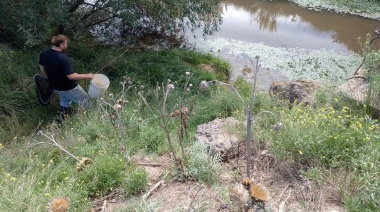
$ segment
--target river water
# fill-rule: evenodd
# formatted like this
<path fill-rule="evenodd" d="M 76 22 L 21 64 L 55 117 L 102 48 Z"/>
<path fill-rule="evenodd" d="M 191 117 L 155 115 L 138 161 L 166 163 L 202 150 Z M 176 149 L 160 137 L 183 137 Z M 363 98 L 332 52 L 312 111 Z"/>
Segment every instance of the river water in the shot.
<path fill-rule="evenodd" d="M 260 55 L 262 67 L 272 71 L 264 74 L 264 76 L 273 75 L 268 82 L 275 79 L 296 79 L 307 78 L 316 79 L 333 75 L 343 77 L 349 75 L 359 64 L 362 49 L 358 40 L 359 36 L 363 43 L 368 33 L 374 36 L 374 30 L 380 27 L 380 21 L 357 16 L 340 14 L 329 11 L 313 11 L 298 6 L 292 2 L 284 1 L 238 0 L 228 0 L 221 3 L 220 12 L 223 18 L 223 23 L 219 26 L 219 30 L 211 36 L 203 37 L 201 31 L 195 31 L 195 37 L 188 35 L 189 42 L 194 44 L 197 48 L 207 52 L 211 52 L 229 61 L 233 67 L 232 77 L 235 78 L 241 74 L 242 66 L 250 66 L 250 61 L 256 55 Z M 378 48 L 379 44 L 377 41 L 373 46 Z M 297 61 L 293 57 L 299 57 Z"/>
<path fill-rule="evenodd" d="M 313 11 L 298 6 L 292 2 L 284 1 L 243 0 L 242 0 L 226 0 L 221 5 L 221 12 L 223 19 L 223 24 L 220 26 L 220 30 L 207 39 L 222 37 L 229 38 L 254 43 L 262 42 L 270 46 L 277 47 L 285 46 L 290 47 L 298 47 L 314 49 L 318 49 L 322 48 L 329 49 L 334 49 L 345 52 L 352 51 L 360 54 L 361 48 L 357 40 L 358 37 L 365 38 L 367 33 L 372 33 L 376 28 L 380 28 L 380 21 L 360 17 L 353 15 L 343 15 L 328 11 Z M 197 36 L 201 37 L 199 31 Z"/>

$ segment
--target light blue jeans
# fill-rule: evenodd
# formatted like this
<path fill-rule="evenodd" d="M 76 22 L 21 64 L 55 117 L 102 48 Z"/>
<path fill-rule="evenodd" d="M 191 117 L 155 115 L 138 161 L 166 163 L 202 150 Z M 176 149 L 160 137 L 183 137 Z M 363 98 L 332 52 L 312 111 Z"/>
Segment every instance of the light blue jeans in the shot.
<path fill-rule="evenodd" d="M 85 109 L 89 107 L 90 105 L 90 100 L 88 95 L 79 84 L 76 87 L 70 90 L 66 91 L 61 91 L 55 90 L 55 91 L 60 97 L 60 106 L 65 107 L 70 107 L 72 102 L 74 102 L 81 106 L 81 107 Z"/>

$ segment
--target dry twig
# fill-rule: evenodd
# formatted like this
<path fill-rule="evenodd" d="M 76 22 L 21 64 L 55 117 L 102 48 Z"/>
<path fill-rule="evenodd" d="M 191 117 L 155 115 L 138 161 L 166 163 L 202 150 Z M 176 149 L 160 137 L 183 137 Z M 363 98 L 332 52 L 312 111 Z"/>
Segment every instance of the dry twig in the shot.
<path fill-rule="evenodd" d="M 153 186 L 147 193 L 143 195 L 142 199 L 145 200 L 146 200 L 150 197 L 153 192 L 154 191 L 160 187 L 160 186 L 164 184 L 164 181 L 162 180 L 160 181 Z"/>

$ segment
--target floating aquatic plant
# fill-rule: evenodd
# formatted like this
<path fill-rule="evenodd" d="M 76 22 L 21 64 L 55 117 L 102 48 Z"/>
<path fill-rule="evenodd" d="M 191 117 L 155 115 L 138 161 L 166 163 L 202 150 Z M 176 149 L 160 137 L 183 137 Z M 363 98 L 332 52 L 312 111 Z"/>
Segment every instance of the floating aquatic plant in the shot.
<path fill-rule="evenodd" d="M 355 70 L 359 65 L 362 59 L 358 55 L 340 52 L 335 50 L 320 49 L 316 50 L 301 48 L 279 48 L 267 46 L 263 43 L 252 43 L 223 38 L 219 38 L 212 40 L 208 40 L 198 46 L 199 51 L 208 52 L 219 54 L 228 54 L 237 55 L 244 54 L 252 58 L 254 58 L 258 53 L 260 56 L 261 68 L 275 70 L 282 73 L 287 76 L 292 80 L 303 79 L 308 79 L 328 81 L 335 83 L 341 83 L 344 79 L 353 74 Z"/>

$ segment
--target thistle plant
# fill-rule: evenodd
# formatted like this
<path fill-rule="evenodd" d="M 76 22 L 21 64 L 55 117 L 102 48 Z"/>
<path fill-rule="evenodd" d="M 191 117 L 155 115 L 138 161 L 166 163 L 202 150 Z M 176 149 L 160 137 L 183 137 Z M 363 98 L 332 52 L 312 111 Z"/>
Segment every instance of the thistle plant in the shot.
<path fill-rule="evenodd" d="M 174 159 L 176 166 L 177 166 L 181 169 L 182 173 L 184 173 L 184 169 L 182 161 L 179 159 L 175 152 L 171 136 L 169 130 L 168 121 L 169 123 L 169 116 L 167 112 L 167 100 L 170 93 L 172 93 L 175 88 L 175 85 L 170 81 L 172 80 L 168 80 L 167 84 L 162 83 L 160 87 L 158 83 L 154 91 L 154 96 L 158 102 L 159 114 L 157 115 L 148 102 L 141 92 L 138 93 L 139 97 L 141 98 L 152 114 L 157 122 L 164 131 L 167 140 L 170 148 L 170 151 Z"/>
<path fill-rule="evenodd" d="M 121 130 L 121 138 L 123 142 L 123 147 L 125 148 L 126 147 L 125 132 L 125 126 L 122 117 L 123 107 L 124 109 L 128 102 L 126 99 L 126 94 L 130 89 L 134 88 L 143 89 L 144 87 L 138 82 L 133 82 L 130 77 L 129 78 L 127 75 L 123 77 L 123 81 L 119 83 L 122 87 L 121 97 L 117 98 L 117 100 L 111 92 L 108 96 L 108 101 L 104 98 L 100 98 L 98 101 L 98 105 L 103 114 L 104 114 L 110 117 L 109 118 L 113 127 L 122 129 Z"/>
<path fill-rule="evenodd" d="M 167 104 L 169 95 L 170 95 L 174 92 L 177 82 L 173 82 L 169 79 L 166 83 L 161 83 L 161 86 L 157 83 L 156 87 L 153 91 L 153 95 L 157 103 L 158 113 L 152 108 L 145 97 L 144 97 L 142 92 L 137 93 L 152 114 L 159 125 L 163 130 L 170 148 L 170 151 L 173 158 L 177 167 L 181 170 L 182 174 L 184 174 L 185 170 L 183 162 L 186 158 L 184 147 L 183 140 L 186 134 L 187 136 L 188 123 L 187 116 L 189 115 L 190 111 L 187 93 L 188 93 L 193 86 L 190 82 L 191 74 L 188 70 L 185 73 L 185 81 L 182 93 L 180 97 L 180 102 L 169 109 Z M 174 148 L 173 140 L 169 130 L 169 124 L 175 117 L 179 118 L 180 122 L 178 132 L 178 141 L 181 151 L 181 157 L 178 157 Z M 168 111 L 174 111 L 169 113 Z"/>

